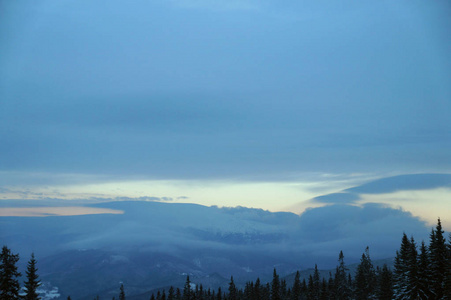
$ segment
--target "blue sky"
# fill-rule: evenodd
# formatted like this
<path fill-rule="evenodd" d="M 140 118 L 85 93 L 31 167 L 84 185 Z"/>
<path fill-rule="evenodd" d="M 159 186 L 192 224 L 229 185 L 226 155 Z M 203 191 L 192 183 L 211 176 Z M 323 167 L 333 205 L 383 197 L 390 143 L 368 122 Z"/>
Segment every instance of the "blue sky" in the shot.
<path fill-rule="evenodd" d="M 117 1 L 49 1 L 1 1 L 0 6 L 0 172 L 4 198 L 24 196 L 63 198 L 144 196 L 169 197 L 205 204 L 241 205 L 280 210 L 318 196 L 340 191 L 370 180 L 392 175 L 418 173 L 451 173 L 451 26 L 449 1 L 227 1 Z"/>

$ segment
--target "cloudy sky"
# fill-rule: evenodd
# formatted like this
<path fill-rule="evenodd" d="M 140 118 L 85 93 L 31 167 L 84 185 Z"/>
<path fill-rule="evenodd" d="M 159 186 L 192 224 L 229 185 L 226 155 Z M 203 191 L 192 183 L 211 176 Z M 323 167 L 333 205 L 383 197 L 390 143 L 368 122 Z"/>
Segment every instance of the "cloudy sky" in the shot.
<path fill-rule="evenodd" d="M 152 197 L 165 201 L 192 202 L 207 205 L 243 206 L 300 212 L 307 207 L 319 205 L 310 199 L 350 188 L 376 179 L 402 174 L 451 173 L 451 4 L 447 1 L 344 1 L 206 0 L 68 1 L 45 0 L 41 1 L 0 1 L 0 199 L 76 199 L 128 197 Z M 435 198 L 429 217 L 434 220 L 439 212 L 449 208 L 450 187 L 433 189 L 401 191 L 402 195 L 385 194 L 384 200 L 369 197 L 366 202 L 383 202 L 400 206 L 419 215 L 427 199 Z"/>

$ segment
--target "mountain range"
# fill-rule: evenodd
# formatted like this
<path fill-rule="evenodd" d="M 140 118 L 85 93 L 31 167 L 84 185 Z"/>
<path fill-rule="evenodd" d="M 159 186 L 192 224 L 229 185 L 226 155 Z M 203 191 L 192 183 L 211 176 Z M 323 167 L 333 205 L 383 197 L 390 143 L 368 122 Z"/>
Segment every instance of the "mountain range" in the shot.
<path fill-rule="evenodd" d="M 398 248 L 404 231 L 418 240 L 427 239 L 430 228 L 422 221 L 404 210 L 375 203 L 356 205 L 349 203 L 335 203 L 308 209 L 300 215 L 286 212 L 271 212 L 260 209 L 239 207 L 231 208 L 208 207 L 194 204 L 168 203 L 149 201 L 114 201 L 84 206 L 94 208 L 106 208 L 120 213 L 115 214 L 33 217 L 0 217 L 0 240 L 21 257 L 20 267 L 23 271 L 30 254 L 34 252 L 37 258 L 40 278 L 48 289 L 58 288 L 58 294 L 62 297 L 70 296 L 74 299 L 92 299 L 97 295 L 111 298 L 117 295 L 121 282 L 125 287 L 128 295 L 134 299 L 147 299 L 150 291 L 173 286 L 182 287 L 188 274 L 194 283 L 215 289 L 220 286 L 226 289 L 231 275 L 238 286 L 258 277 L 264 282 L 271 280 L 274 267 L 282 277 L 290 278 L 296 270 L 304 270 L 305 274 L 317 264 L 320 269 L 327 270 L 336 267 L 339 251 L 343 250 L 346 261 L 351 265 L 357 263 L 368 245 L 373 259 L 390 263 Z M 350 189 L 349 193 L 365 189 L 374 191 L 378 184 L 386 187 L 401 179 L 395 177 L 394 180 Z"/>

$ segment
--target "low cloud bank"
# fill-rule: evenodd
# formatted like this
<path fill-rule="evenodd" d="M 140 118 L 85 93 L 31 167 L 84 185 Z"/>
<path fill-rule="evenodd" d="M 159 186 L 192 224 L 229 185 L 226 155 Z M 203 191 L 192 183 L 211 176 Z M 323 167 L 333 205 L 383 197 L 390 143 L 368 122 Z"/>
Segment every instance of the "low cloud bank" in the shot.
<path fill-rule="evenodd" d="M 0 238 L 12 247 L 20 250 L 25 253 L 33 251 L 46 255 L 69 249 L 120 249 L 125 252 L 140 249 L 147 251 L 181 254 L 185 251 L 210 249 L 217 251 L 234 252 L 238 251 L 244 255 L 255 253 L 265 254 L 282 261 L 309 266 L 314 262 L 327 267 L 335 265 L 338 251 L 343 250 L 351 261 L 357 261 L 367 245 L 371 248 L 373 258 L 393 257 L 400 241 L 403 231 L 419 240 L 428 238 L 429 228 L 419 219 L 400 209 L 396 209 L 373 203 L 367 203 L 360 207 L 349 205 L 332 205 L 309 209 L 299 216 L 291 213 L 274 213 L 258 209 L 238 208 L 228 209 L 189 204 L 135 201 L 99 203 L 90 208 L 125 212 L 121 214 L 88 215 L 65 217 L 25 218 L 0 217 Z"/>

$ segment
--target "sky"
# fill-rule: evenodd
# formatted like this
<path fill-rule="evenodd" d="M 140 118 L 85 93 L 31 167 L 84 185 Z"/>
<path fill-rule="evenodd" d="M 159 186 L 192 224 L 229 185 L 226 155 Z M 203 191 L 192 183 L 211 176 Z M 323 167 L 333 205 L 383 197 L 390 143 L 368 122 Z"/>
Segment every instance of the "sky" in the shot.
<path fill-rule="evenodd" d="M 309 208 L 325 204 L 311 199 L 351 188 L 377 179 L 404 174 L 451 174 L 451 26 L 449 1 L 311 1 L 139 0 L 125 3 L 121 1 L 0 1 L 0 199 L 52 199 L 101 201 L 107 199 L 137 198 L 160 201 L 189 202 L 207 205 L 252 207 L 300 213 Z M 398 206 L 434 223 L 438 215 L 450 210 L 451 188 L 438 186 L 431 189 L 410 189 L 362 197 L 362 201 Z"/>

